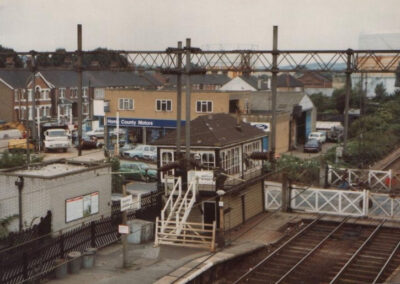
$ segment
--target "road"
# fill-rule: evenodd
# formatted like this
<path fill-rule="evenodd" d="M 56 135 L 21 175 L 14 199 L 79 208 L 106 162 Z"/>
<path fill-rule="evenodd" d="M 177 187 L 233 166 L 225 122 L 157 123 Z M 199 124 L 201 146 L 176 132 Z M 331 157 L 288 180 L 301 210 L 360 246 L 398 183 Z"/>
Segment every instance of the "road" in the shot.
<path fill-rule="evenodd" d="M 331 143 L 327 142 L 322 145 L 322 151 L 318 153 L 304 153 L 303 150 L 304 145 L 300 145 L 297 150 L 289 151 L 284 154 L 291 155 L 304 159 L 308 159 L 317 157 L 326 153 L 328 150 L 337 145 L 336 143 Z"/>

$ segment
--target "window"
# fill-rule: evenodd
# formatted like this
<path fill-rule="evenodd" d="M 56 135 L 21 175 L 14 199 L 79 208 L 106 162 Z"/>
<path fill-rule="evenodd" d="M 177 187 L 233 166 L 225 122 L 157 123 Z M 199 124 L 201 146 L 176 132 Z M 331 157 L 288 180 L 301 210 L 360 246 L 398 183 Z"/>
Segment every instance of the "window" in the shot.
<path fill-rule="evenodd" d="M 231 175 L 240 173 L 241 169 L 240 146 L 221 151 L 220 156 L 221 158 L 222 168 L 226 170 L 227 173 Z"/>
<path fill-rule="evenodd" d="M 174 156 L 172 151 L 165 151 L 161 150 L 161 166 L 168 164 L 174 161 Z M 174 170 L 170 170 L 170 171 L 162 173 L 161 174 L 161 178 L 164 179 L 165 175 L 170 176 L 174 175 Z"/>
<path fill-rule="evenodd" d="M 211 169 L 215 167 L 215 157 L 214 152 L 195 152 L 194 155 L 199 155 L 201 164 L 206 167 L 208 168 L 206 169 Z"/>
<path fill-rule="evenodd" d="M 59 91 L 59 98 L 65 98 L 65 94 L 66 90 L 65 88 L 60 88 Z"/>
<path fill-rule="evenodd" d="M 27 98 L 27 94 L 25 89 L 24 88 L 21 92 L 21 100 L 26 100 Z"/>
<path fill-rule="evenodd" d="M 119 100 L 119 109 L 122 110 L 133 110 L 134 108 L 134 103 L 133 99 L 121 98 Z"/>
<path fill-rule="evenodd" d="M 28 92 L 28 101 L 32 101 L 32 89 L 29 89 Z"/>
<path fill-rule="evenodd" d="M 212 112 L 212 101 L 197 101 L 196 108 L 196 112 L 204 112 L 202 113 Z"/>
<path fill-rule="evenodd" d="M 76 88 L 71 88 L 70 91 L 70 98 L 77 98 L 78 96 L 78 89 Z"/>
<path fill-rule="evenodd" d="M 88 95 L 88 88 L 86 87 L 84 88 L 83 89 L 83 97 L 87 97 Z"/>
<path fill-rule="evenodd" d="M 253 152 L 262 152 L 261 141 L 256 141 L 245 144 L 244 145 L 244 157 L 248 156 Z M 246 159 L 245 162 L 245 170 L 248 170 L 261 167 L 262 163 L 260 160 Z"/>
<path fill-rule="evenodd" d="M 172 111 L 172 101 L 170 100 L 165 100 L 157 99 L 156 102 L 156 110 L 159 111 Z"/>
<path fill-rule="evenodd" d="M 19 95 L 18 90 L 14 90 L 14 101 L 17 102 L 19 101 Z"/>

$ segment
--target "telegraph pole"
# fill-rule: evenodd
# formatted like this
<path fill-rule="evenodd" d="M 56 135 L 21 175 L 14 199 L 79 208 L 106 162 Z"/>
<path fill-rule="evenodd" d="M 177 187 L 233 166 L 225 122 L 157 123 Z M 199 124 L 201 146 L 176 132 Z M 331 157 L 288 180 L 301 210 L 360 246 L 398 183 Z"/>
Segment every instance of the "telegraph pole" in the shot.
<path fill-rule="evenodd" d="M 35 88 L 36 82 L 36 66 L 35 53 L 32 53 L 31 58 L 31 69 L 33 77 L 32 80 L 32 90 L 31 94 L 32 102 L 32 122 L 31 126 L 32 126 L 31 130 L 33 142 L 34 146 L 35 144 L 35 149 L 37 146 L 36 142 L 37 138 L 37 133 L 35 124 L 36 116 L 36 86 Z M 29 108 L 27 109 L 28 113 L 28 120 L 29 118 Z"/>
<path fill-rule="evenodd" d="M 278 50 L 278 26 L 273 26 L 273 39 L 272 62 L 272 76 L 271 80 L 272 100 L 272 104 L 271 139 L 271 144 L 270 157 L 273 161 L 275 159 L 276 141 L 276 116 L 277 94 L 277 79 L 278 71 L 279 71 L 277 62 L 279 53 Z"/>
<path fill-rule="evenodd" d="M 178 43 L 177 65 L 178 72 L 177 75 L 177 142 L 177 154 L 179 160 L 181 157 L 181 118 L 182 98 L 182 52 L 181 54 L 182 47 L 182 43 L 180 40 Z"/>
<path fill-rule="evenodd" d="M 78 144 L 78 156 L 82 156 L 82 119 L 83 121 L 82 114 L 82 25 L 78 24 L 77 28 L 78 36 L 77 42 L 78 48 L 77 52 L 78 58 L 78 67 L 77 65 L 78 71 Z"/>
<path fill-rule="evenodd" d="M 186 78 L 186 113 L 185 134 L 185 140 L 186 146 L 185 144 L 186 154 L 185 156 L 186 160 L 186 168 L 188 169 L 190 165 L 190 120 L 191 112 L 191 81 L 190 76 L 191 66 L 191 39 L 187 37 L 186 42 L 186 53 L 185 51 L 186 59 L 186 64 L 185 68 Z"/>
<path fill-rule="evenodd" d="M 343 146 L 345 152 L 346 150 L 346 146 L 348 137 L 349 117 L 349 106 L 351 87 L 351 76 L 352 72 L 351 67 L 351 59 L 353 52 L 351 49 L 348 49 L 346 53 L 347 53 L 347 59 L 346 80 L 346 88 L 345 99 L 345 103 L 344 132 L 344 137 Z"/>

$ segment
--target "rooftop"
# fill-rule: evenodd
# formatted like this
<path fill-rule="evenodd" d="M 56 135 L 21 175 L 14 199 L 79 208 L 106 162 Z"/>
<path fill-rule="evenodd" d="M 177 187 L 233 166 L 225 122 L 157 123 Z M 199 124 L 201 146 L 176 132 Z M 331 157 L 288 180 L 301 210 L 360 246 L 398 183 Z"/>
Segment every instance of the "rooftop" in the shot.
<path fill-rule="evenodd" d="M 29 177 L 44 178 L 44 179 L 53 178 L 70 175 L 76 173 L 98 169 L 106 167 L 109 167 L 109 164 L 100 162 L 85 162 L 67 161 L 63 159 L 58 160 L 40 163 L 34 164 L 27 166 L 18 167 L 18 168 L 7 169 L 0 171 L 0 175 L 17 176 Z"/>
<path fill-rule="evenodd" d="M 266 133 L 256 127 L 252 126 L 248 123 L 241 121 L 237 124 L 237 119 L 228 114 L 219 113 L 215 114 L 212 114 L 200 116 L 190 122 L 191 132 L 191 146 L 200 146 L 221 147 L 246 141 L 252 139 L 260 138 L 266 136 Z M 162 138 L 154 142 L 155 145 L 161 145 L 172 146 L 176 144 L 176 129 Z M 182 145 L 185 145 L 185 130 L 183 127 L 181 137 Z"/>

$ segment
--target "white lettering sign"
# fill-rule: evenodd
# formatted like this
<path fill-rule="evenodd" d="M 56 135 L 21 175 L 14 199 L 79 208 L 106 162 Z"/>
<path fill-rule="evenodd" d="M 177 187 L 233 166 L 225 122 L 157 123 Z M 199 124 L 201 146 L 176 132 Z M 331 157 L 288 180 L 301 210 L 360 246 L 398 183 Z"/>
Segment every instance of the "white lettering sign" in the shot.
<path fill-rule="evenodd" d="M 202 171 L 193 171 L 193 170 L 188 172 L 188 180 L 190 181 L 195 178 L 197 177 L 198 179 L 198 183 L 201 185 L 215 185 L 214 176 L 213 171 L 204 170 Z"/>
<path fill-rule="evenodd" d="M 121 211 L 124 211 L 130 209 L 132 202 L 132 195 L 127 195 L 129 196 L 122 197 L 120 201 L 120 203 Z"/>
<path fill-rule="evenodd" d="M 120 225 L 119 224 L 118 229 L 119 234 L 129 234 L 129 227 L 126 225 Z"/>

